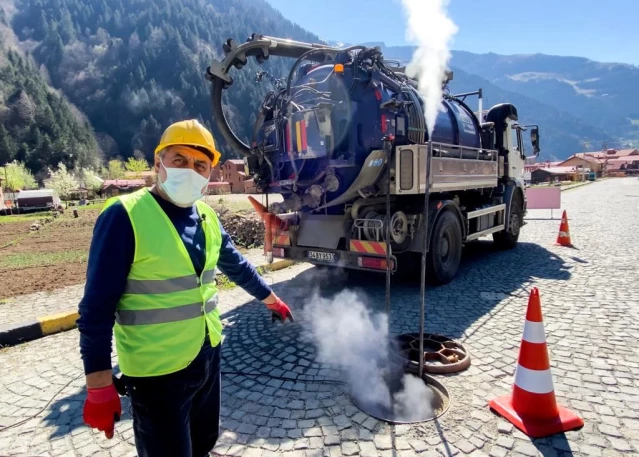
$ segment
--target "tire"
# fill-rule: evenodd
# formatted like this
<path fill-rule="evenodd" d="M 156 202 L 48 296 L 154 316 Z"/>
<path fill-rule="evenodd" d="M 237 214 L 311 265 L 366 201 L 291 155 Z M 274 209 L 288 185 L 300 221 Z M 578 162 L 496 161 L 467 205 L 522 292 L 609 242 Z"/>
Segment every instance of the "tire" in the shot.
<path fill-rule="evenodd" d="M 457 274 L 460 266 L 462 253 L 462 231 L 459 219 L 452 211 L 444 211 L 436 221 L 431 237 L 431 243 L 429 252 L 427 256 L 427 274 L 429 282 L 439 285 L 447 284 L 453 280 Z"/>
<path fill-rule="evenodd" d="M 513 197 L 510 210 L 510 218 L 508 230 L 506 230 L 493 234 L 493 239 L 496 246 L 500 249 L 513 249 L 517 245 L 523 221 L 523 210 L 521 198 L 517 195 Z"/>

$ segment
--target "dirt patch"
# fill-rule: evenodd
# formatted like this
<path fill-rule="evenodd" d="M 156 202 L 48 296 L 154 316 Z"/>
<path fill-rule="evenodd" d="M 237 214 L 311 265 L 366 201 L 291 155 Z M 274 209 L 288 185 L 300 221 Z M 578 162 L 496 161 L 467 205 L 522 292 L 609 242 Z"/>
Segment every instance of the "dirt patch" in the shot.
<path fill-rule="evenodd" d="M 51 292 L 64 287 L 77 284 L 84 282 L 86 273 L 86 261 L 84 262 L 71 262 L 62 264 L 14 269 L 10 271 L 0 271 L 0 281 L 3 285 L 0 294 L 0 299 L 38 292 Z"/>
<path fill-rule="evenodd" d="M 19 223 L 1 224 L 0 222 L 0 247 L 6 246 L 21 235 L 25 235 L 29 233 L 28 224 L 25 229 L 25 223 Z"/>
<path fill-rule="evenodd" d="M 95 223 L 100 210 L 94 207 L 79 211 L 79 218 L 74 218 L 71 208 L 55 219 L 48 215 L 23 217 L 6 216 L 0 218 L 0 300 L 20 295 L 43 291 L 51 291 L 68 286 L 83 283 L 86 278 L 86 263 Z M 257 247 L 263 245 L 264 227 L 261 218 L 253 211 L 238 211 L 216 205 L 212 205 L 221 219 L 223 225 L 241 251 L 247 248 Z M 35 222 L 40 224 L 39 230 L 33 232 L 30 228 Z"/>
<path fill-rule="evenodd" d="M 55 219 L 47 216 L 40 219 L 30 218 L 29 220 L 7 219 L 8 222 L 0 222 L 0 285 L 0 299 L 42 291 L 52 291 L 59 288 L 84 282 L 86 271 L 86 260 L 92 236 L 93 228 L 99 209 L 81 210 L 79 218 L 74 218 L 71 210 Z M 37 221 L 40 229 L 32 232 L 31 227 Z"/>

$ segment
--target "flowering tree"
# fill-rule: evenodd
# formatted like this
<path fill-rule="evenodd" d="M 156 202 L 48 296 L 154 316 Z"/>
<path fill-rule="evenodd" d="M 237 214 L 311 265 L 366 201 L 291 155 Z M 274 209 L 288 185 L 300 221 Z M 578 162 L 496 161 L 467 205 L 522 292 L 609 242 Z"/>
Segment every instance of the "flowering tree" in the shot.
<path fill-rule="evenodd" d="M 53 189 L 61 199 L 67 199 L 71 192 L 79 187 L 78 179 L 73 174 L 69 173 L 66 167 L 63 163 L 59 163 L 57 171 L 50 171 L 51 178 L 46 187 Z"/>
<path fill-rule="evenodd" d="M 88 190 L 94 193 L 99 193 L 102 189 L 104 181 L 100 178 L 96 172 L 91 169 L 84 168 L 80 170 L 78 178 L 79 181 L 83 183 L 84 187 Z"/>
<path fill-rule="evenodd" d="M 123 163 L 119 160 L 113 159 L 108 162 L 108 167 L 107 174 L 109 179 L 122 179 L 125 175 L 125 169 Z"/>
<path fill-rule="evenodd" d="M 10 190 L 34 189 L 37 188 L 37 184 L 33 175 L 22 162 L 14 161 L 7 164 L 5 168 L 0 170 L 0 179 L 7 181 L 3 182 L 3 186 Z"/>
<path fill-rule="evenodd" d="M 135 173 L 137 177 L 141 176 L 141 172 L 149 170 L 149 166 L 146 160 L 142 158 L 140 159 L 134 157 L 130 157 L 127 161 L 125 165 L 127 171 Z"/>

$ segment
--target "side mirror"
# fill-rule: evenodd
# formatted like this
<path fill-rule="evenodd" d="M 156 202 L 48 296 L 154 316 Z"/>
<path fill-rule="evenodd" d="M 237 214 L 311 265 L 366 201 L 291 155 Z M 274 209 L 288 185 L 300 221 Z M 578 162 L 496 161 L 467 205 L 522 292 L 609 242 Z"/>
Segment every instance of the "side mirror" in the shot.
<path fill-rule="evenodd" d="M 538 127 L 535 127 L 531 129 L 531 141 L 533 148 L 535 158 L 536 157 L 538 156 L 540 152 L 539 141 L 539 131 Z"/>

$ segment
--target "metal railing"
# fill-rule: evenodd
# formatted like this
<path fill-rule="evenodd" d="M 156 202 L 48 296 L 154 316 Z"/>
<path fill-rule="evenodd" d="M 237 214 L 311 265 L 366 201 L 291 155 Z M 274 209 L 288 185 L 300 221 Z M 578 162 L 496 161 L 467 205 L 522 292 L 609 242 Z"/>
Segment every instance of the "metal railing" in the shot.
<path fill-rule="evenodd" d="M 440 143 L 432 142 L 432 157 L 449 158 L 454 158 L 474 160 L 490 161 L 490 162 L 498 160 L 498 151 L 484 148 L 478 148 L 460 145 L 456 145 L 444 143 Z M 464 157 L 464 152 L 469 153 L 474 153 L 474 157 Z M 442 157 L 442 151 L 450 155 L 446 157 Z M 480 158 L 483 153 L 487 158 Z"/>

